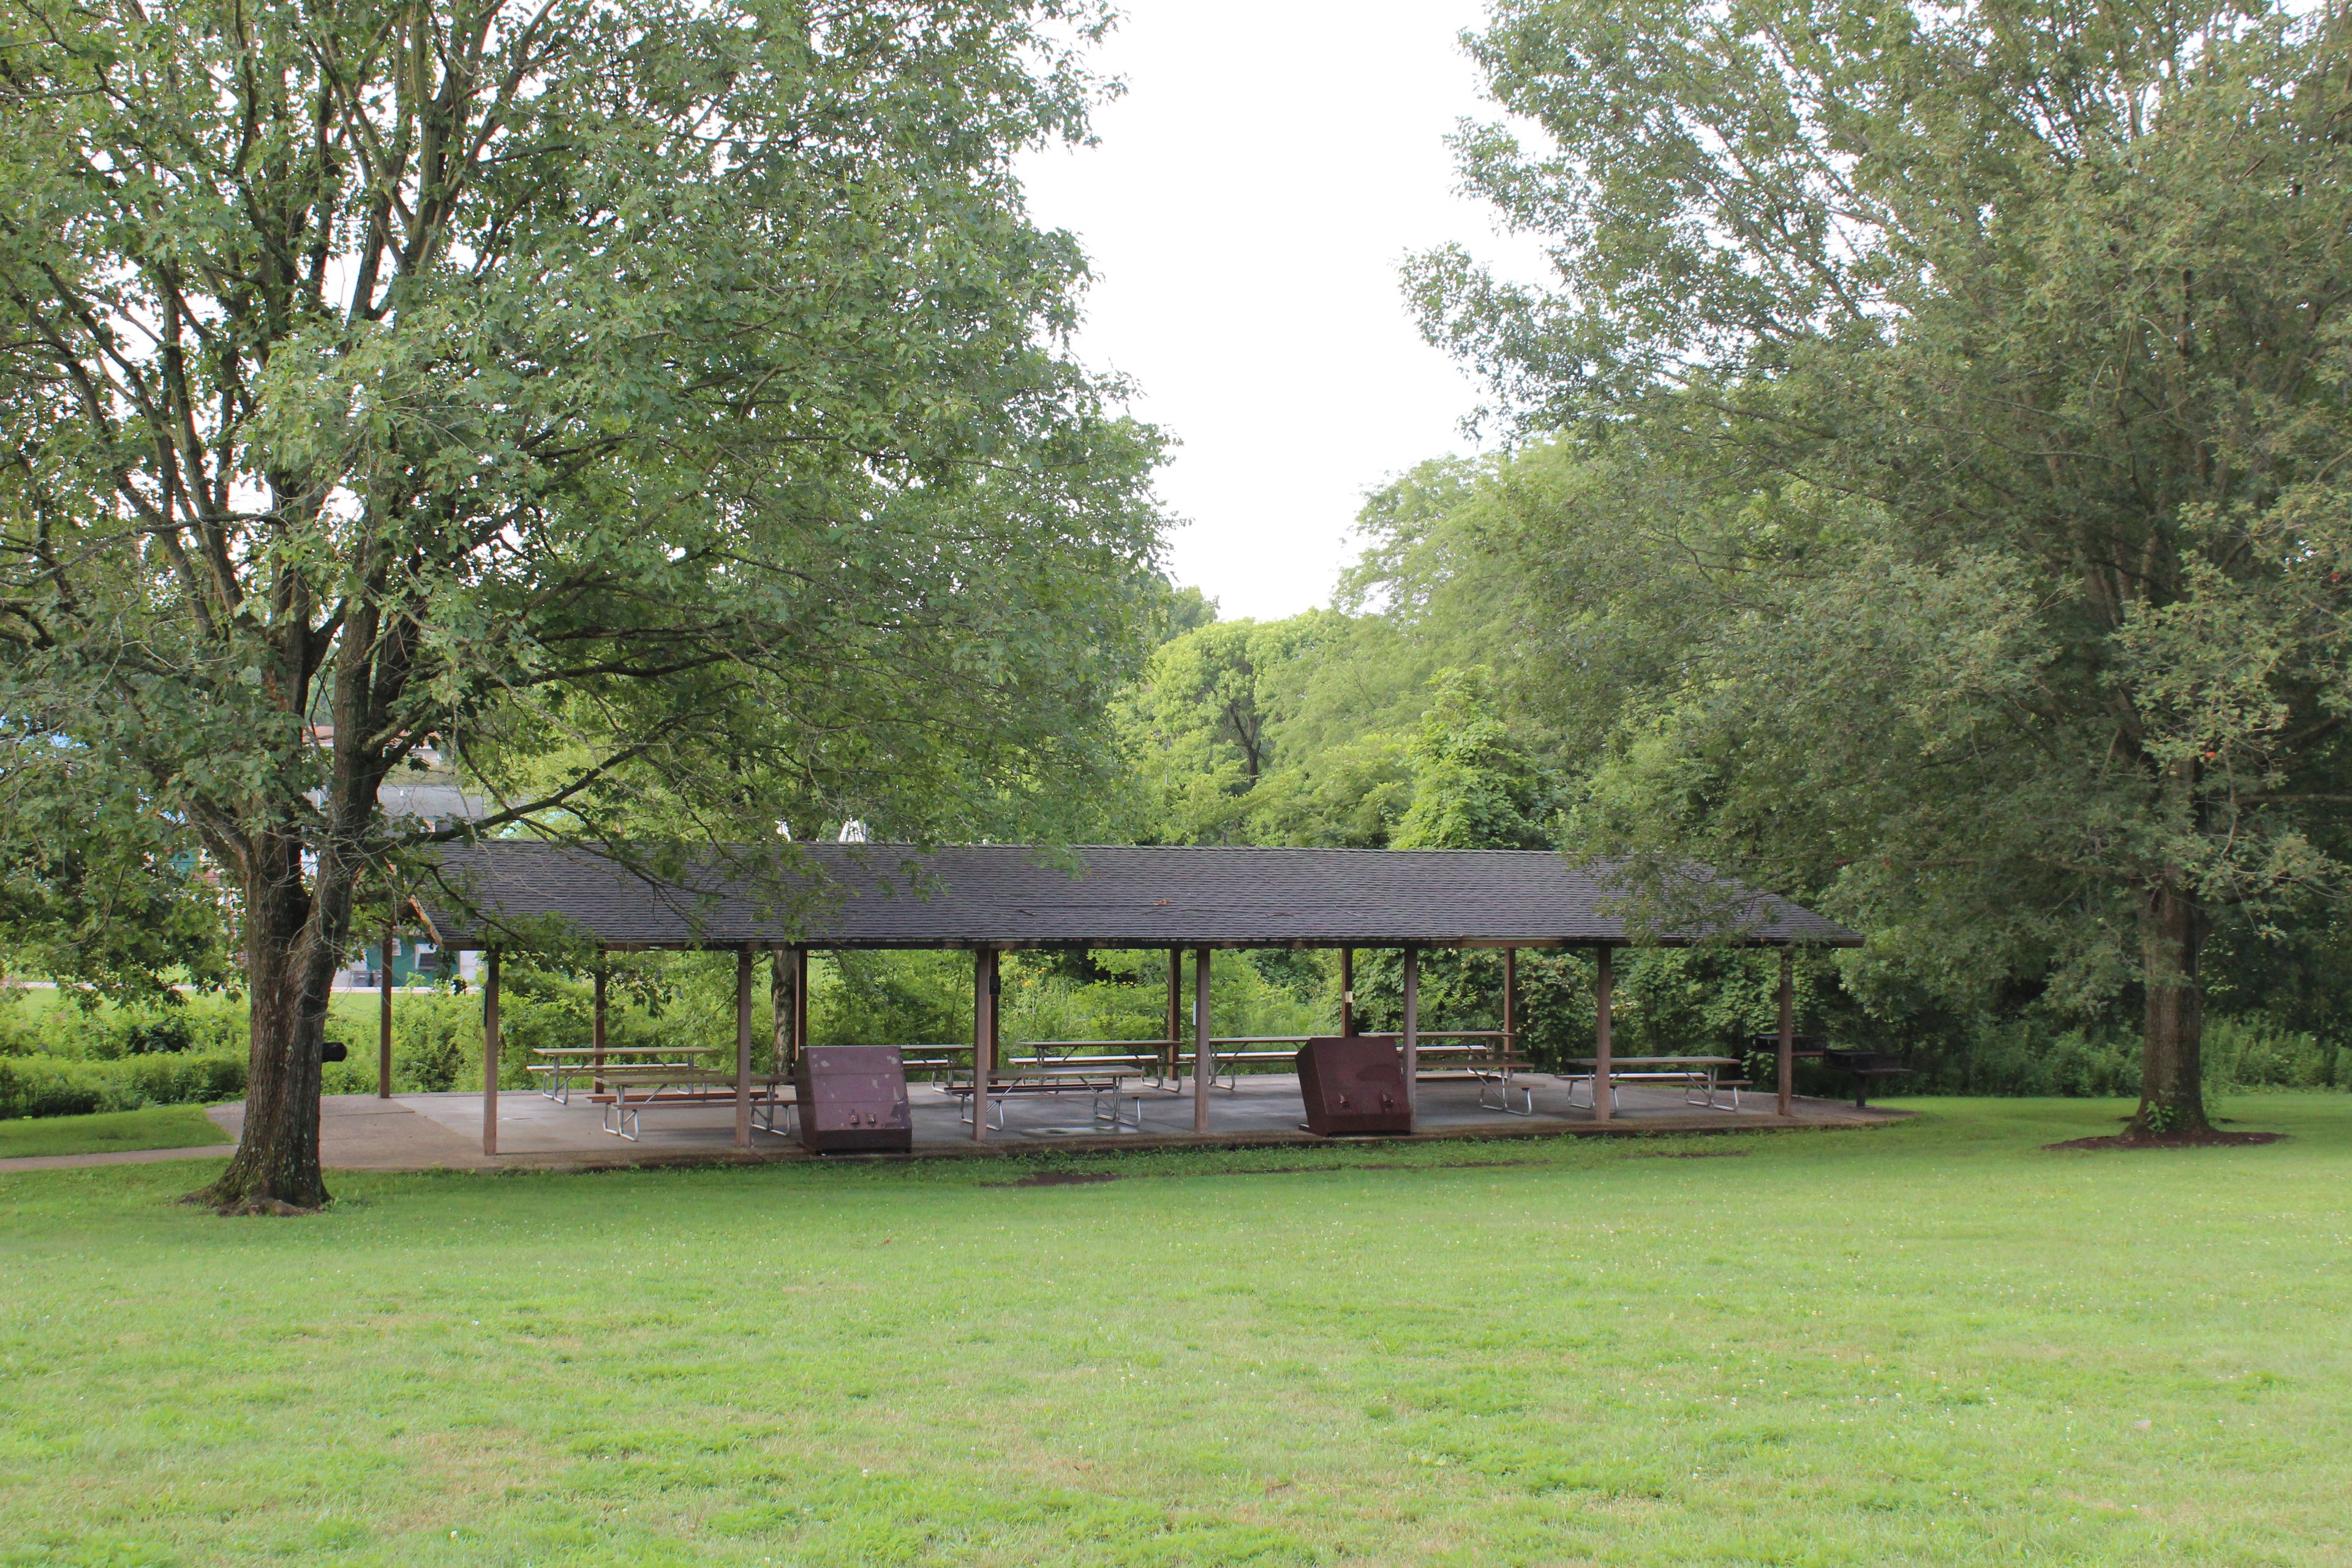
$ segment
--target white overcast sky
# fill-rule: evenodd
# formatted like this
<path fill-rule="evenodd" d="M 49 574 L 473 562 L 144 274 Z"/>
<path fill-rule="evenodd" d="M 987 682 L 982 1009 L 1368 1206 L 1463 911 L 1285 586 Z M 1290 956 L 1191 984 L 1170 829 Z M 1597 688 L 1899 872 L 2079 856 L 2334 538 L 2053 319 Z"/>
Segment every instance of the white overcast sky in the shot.
<path fill-rule="evenodd" d="M 1089 363 L 1129 375 L 1141 392 L 1135 410 L 1181 441 L 1159 491 L 1180 519 L 1170 564 L 1178 582 L 1201 585 L 1229 616 L 1283 617 L 1328 601 L 1364 492 L 1423 458 L 1470 448 L 1457 427 L 1478 391 L 1444 354 L 1423 342 L 1402 301 L 1397 268 L 1409 252 L 1452 239 L 1526 276 L 1538 262 L 1529 241 L 1496 235 L 1485 206 L 1457 196 L 1446 136 L 1460 117 L 1492 117 L 1456 37 L 1483 16 L 1475 0 L 1128 0 L 1126 20 L 1095 60 L 1128 89 L 1097 116 L 1097 147 L 1033 154 L 1021 164 L 1035 217 L 1079 235 L 1097 273 L 1078 351 Z"/>

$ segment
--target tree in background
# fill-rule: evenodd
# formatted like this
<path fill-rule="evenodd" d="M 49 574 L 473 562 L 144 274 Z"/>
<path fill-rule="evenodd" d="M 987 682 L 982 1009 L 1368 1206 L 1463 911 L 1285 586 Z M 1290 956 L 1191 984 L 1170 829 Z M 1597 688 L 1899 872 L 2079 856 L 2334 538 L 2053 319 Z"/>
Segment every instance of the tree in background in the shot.
<path fill-rule="evenodd" d="M 1 300 L 0 710 L 8 730 L 97 758 L 110 786 L 81 799 L 128 846 L 172 823 L 209 854 L 233 891 L 252 1025 L 245 1137 L 209 1198 L 226 1208 L 317 1205 L 320 1029 L 362 884 L 384 891 L 436 837 L 382 819 L 377 788 L 432 738 L 499 799 L 483 832 L 520 825 L 614 841 L 652 829 L 711 842 L 773 837 L 775 819 L 858 816 L 908 838 L 1074 818 L 1108 689 L 1133 667 L 1159 535 L 1144 487 L 1158 447 L 1063 351 L 1085 267 L 1072 239 L 1030 224 L 1009 165 L 1014 149 L 1082 135 L 1092 85 L 1061 38 L 1097 35 L 1105 14 L 1081 0 L 826 0 L 814 4 L 453 0 L 392 7 L 24 4 L 0 27 Z M 46 809 L 42 772 L 17 770 L 10 810 Z"/>
<path fill-rule="evenodd" d="M 1178 843 L 1382 842 L 1404 772 L 1401 743 L 1384 729 L 1392 669 L 1363 656 L 1368 639 L 1393 640 L 1385 628 L 1334 611 L 1312 611 L 1277 622 L 1213 621 L 1163 644 L 1118 709 L 1128 757 L 1142 795 L 1136 830 L 1142 838 Z"/>
<path fill-rule="evenodd" d="M 1441 672 L 1433 683 L 1434 695 L 1409 749 L 1414 773 L 1412 800 L 1391 842 L 1395 848 L 1539 848 L 1552 846 L 1557 827 L 1550 819 L 1556 785 L 1514 739 L 1496 706 L 1491 670 L 1480 666 Z"/>
<path fill-rule="evenodd" d="M 145 780 L 111 765 L 111 759 L 58 743 L 52 735 L 0 734 L 0 948 L 10 972 L 30 971 L 71 991 L 86 1006 L 102 997 L 173 1006 L 181 1000 L 174 980 L 209 990 L 224 983 L 229 973 L 222 890 L 200 868 L 183 826 L 154 810 Z"/>
<path fill-rule="evenodd" d="M 1533 849 L 1554 846 L 1556 782 L 1515 735 L 1499 710 L 1489 668 L 1444 669 L 1427 684 L 1427 705 L 1406 749 L 1412 771 L 1410 801 L 1389 842 L 1397 849 Z M 1423 1016 L 1434 1027 L 1497 1028 L 1501 1024 L 1503 962 L 1497 953 L 1461 950 L 1428 952 L 1422 963 Z M 1574 955 L 1529 953 L 1521 969 L 1523 994 L 1539 996 L 1546 1015 L 1571 1017 L 1578 992 L 1590 989 Z M 1393 1027 L 1401 1013 L 1401 969 L 1393 952 L 1367 952 L 1359 963 L 1357 988 L 1369 1022 Z"/>
<path fill-rule="evenodd" d="M 1889 0 L 1692 7 L 1612 0 L 1503 0 L 1474 50 L 1501 103 L 1544 128 L 1541 149 L 1496 126 L 1460 140 L 1464 172 L 1518 226 L 1554 240 L 1555 289 L 1500 283 L 1454 252 L 1425 257 L 1412 272 L 1429 332 L 1482 366 L 1502 397 L 1584 469 L 1552 518 L 1518 528 L 1505 544 L 1559 628 L 1530 652 L 1565 699 L 1564 728 L 1607 717 L 1612 744 L 1579 817 L 1589 841 L 1668 866 L 1694 855 L 1819 901 L 1868 929 L 1883 978 L 1949 993 L 2026 973 L 2087 1004 L 2137 988 L 2145 1001 L 2138 1136 L 2203 1133 L 2201 963 L 2217 911 L 2262 926 L 2342 899 L 2352 676 L 2347 623 L 2352 197 L 2346 14 L 2277 6 L 1968 5 L 1930 12 Z"/>

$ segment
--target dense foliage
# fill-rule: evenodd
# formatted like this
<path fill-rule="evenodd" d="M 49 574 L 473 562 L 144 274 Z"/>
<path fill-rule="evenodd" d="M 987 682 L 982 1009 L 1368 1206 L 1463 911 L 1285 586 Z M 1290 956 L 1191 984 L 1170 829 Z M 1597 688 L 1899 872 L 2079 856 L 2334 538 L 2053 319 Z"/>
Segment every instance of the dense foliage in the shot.
<path fill-rule="evenodd" d="M 385 897 L 427 835 L 381 817 L 377 791 L 431 743 L 459 760 L 497 802 L 487 829 L 528 819 L 552 832 L 773 843 L 777 819 L 857 816 L 897 835 L 973 837 L 1056 818 L 1095 762 L 1104 698 L 1140 649 L 1159 528 L 1143 489 L 1157 445 L 1065 351 L 1086 268 L 1072 239 L 1030 223 L 1010 163 L 1020 147 L 1082 135 L 1093 87 L 1076 53 L 1103 23 L 1086 0 L 739 0 L 735 3 L 452 0 L 402 7 L 24 3 L 0 17 L 0 800 L 5 907 L 54 935 L 108 889 L 106 863 L 35 862 L 22 847 L 66 799 L 121 858 L 202 847 L 232 898 L 252 1022 L 247 1135 L 219 1198 L 314 1205 L 320 1028 L 362 887 Z M 126 942 L 84 966 L 137 969 L 188 953 Z"/>
<path fill-rule="evenodd" d="M 1537 131 L 1473 130 L 1459 142 L 1465 176 L 1512 224 L 1551 241 L 1552 286 L 1516 287 L 1441 252 L 1414 274 L 1429 331 L 1480 364 L 1527 428 L 1550 430 L 1576 477 L 1547 511 L 1496 537 L 1531 595 L 1521 623 L 1551 721 L 1608 741 L 1577 814 L 1579 844 L 1672 868 L 1692 854 L 1816 901 L 1871 931 L 1873 954 L 1853 976 L 1880 1010 L 1915 997 L 1982 1001 L 2020 986 L 2095 1011 L 2136 993 L 2144 1013 L 2141 1130 L 2199 1128 L 2204 953 L 2218 921 L 2269 932 L 2325 916 L 2347 890 L 2352 687 L 2352 142 L 2345 124 L 2352 23 L 2339 8 L 2155 3 L 2112 7 L 1745 0 L 1723 6 L 1502 0 L 1473 49 L 1500 102 Z"/>

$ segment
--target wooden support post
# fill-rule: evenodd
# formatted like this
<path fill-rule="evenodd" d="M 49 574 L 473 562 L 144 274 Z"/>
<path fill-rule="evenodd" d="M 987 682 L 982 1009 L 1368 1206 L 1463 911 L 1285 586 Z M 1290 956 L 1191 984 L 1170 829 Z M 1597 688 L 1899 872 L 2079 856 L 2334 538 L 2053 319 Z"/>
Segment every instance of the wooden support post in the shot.
<path fill-rule="evenodd" d="M 1167 984 L 1163 1083 L 1181 1082 L 1181 1044 L 1182 1033 L 1182 949 L 1170 948 L 1167 954 L 1169 969 Z"/>
<path fill-rule="evenodd" d="M 1504 1056 L 1507 1059 L 1517 1058 L 1516 986 L 1516 948 L 1507 947 L 1504 951 L 1504 964 L 1502 1025 Z"/>
<path fill-rule="evenodd" d="M 793 1070 L 793 950 L 789 947 L 772 947 L 767 955 L 767 1059 L 780 1079 Z"/>
<path fill-rule="evenodd" d="M 605 1050 L 607 1040 L 607 1007 L 608 967 L 604 952 L 600 949 L 592 979 L 591 1045 L 592 1048 L 592 1092 L 603 1093 L 605 1086 L 601 1075 L 605 1064 Z"/>
<path fill-rule="evenodd" d="M 383 934 L 379 975 L 380 1002 L 379 1032 L 379 1072 L 378 1099 L 388 1100 L 392 1097 L 393 1069 L 394 996 L 393 967 L 397 927 L 397 900 L 395 896 Z"/>
<path fill-rule="evenodd" d="M 756 962 L 753 947 L 747 943 L 739 950 L 735 1000 L 737 1032 L 734 1087 L 735 1096 L 734 1144 L 740 1150 L 749 1150 L 751 1142 L 751 1069 L 752 1034 L 752 1000 Z"/>
<path fill-rule="evenodd" d="M 1780 952 L 1779 995 L 1776 1099 L 1778 1115 L 1786 1118 L 1792 1114 L 1793 1049 L 1794 1046 L 1793 984 L 1793 952 L 1790 947 L 1783 946 Z"/>
<path fill-rule="evenodd" d="M 1339 1034 L 1343 1037 L 1352 1037 L 1356 1034 L 1355 1002 L 1353 987 L 1354 948 L 1344 947 L 1340 949 L 1339 970 L 1340 991 Z"/>
<path fill-rule="evenodd" d="M 502 1038 L 499 1017 L 501 952 L 494 947 L 488 951 L 484 985 L 483 1010 L 483 1152 L 487 1155 L 498 1154 L 498 1122 L 499 1080 L 502 1057 Z"/>
<path fill-rule="evenodd" d="M 1596 1059 L 1591 1090 L 1596 1121 L 1605 1122 L 1613 1119 L 1612 1034 L 1613 949 L 1604 946 L 1596 949 Z"/>
<path fill-rule="evenodd" d="M 1212 1034 L 1211 984 L 1212 951 L 1204 946 L 1195 950 L 1194 994 L 1193 1004 L 1194 1131 L 1204 1134 L 1210 1131 L 1209 1092 L 1216 1075 Z"/>
<path fill-rule="evenodd" d="M 988 1130 L 989 1088 L 994 1064 L 993 1045 L 996 1034 L 994 1014 L 998 998 L 996 953 L 991 949 L 975 950 L 975 1008 L 972 1093 L 972 1142 L 986 1142 Z"/>
<path fill-rule="evenodd" d="M 1410 944 L 1402 950 L 1402 1012 L 1401 1053 L 1408 1120 L 1412 1131 L 1417 1131 L 1419 1003 L 1418 993 L 1420 952 Z"/>
<path fill-rule="evenodd" d="M 795 1072 L 804 1059 L 809 1043 L 810 994 L 809 973 L 809 952 L 805 947 L 795 947 L 792 952 L 793 973 L 792 991 L 793 994 L 792 1069 Z"/>

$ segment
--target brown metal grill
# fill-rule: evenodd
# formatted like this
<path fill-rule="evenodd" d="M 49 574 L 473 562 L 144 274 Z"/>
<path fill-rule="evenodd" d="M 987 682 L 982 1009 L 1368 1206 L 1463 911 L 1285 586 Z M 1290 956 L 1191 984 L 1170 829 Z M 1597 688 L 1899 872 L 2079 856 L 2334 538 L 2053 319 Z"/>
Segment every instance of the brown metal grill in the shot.
<path fill-rule="evenodd" d="M 1311 1038 L 1297 1051 L 1296 1061 L 1309 1130 L 1321 1136 L 1352 1133 L 1405 1133 L 1412 1131 L 1412 1110 L 1396 1036 L 1356 1036 Z"/>
<path fill-rule="evenodd" d="M 803 1055 L 794 1080 L 803 1147 L 816 1153 L 907 1151 L 912 1148 L 912 1126 L 902 1055 L 897 1046 L 811 1047 Z"/>

